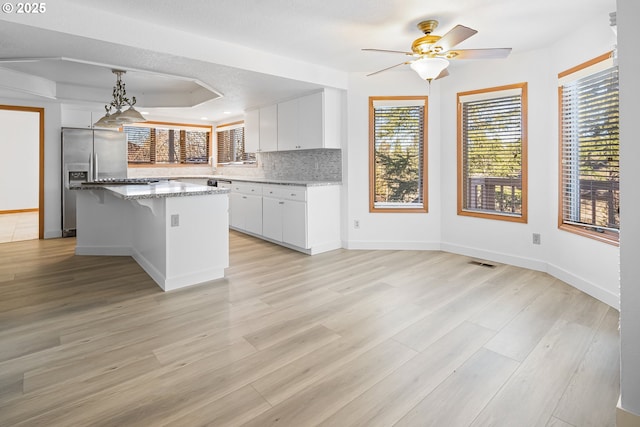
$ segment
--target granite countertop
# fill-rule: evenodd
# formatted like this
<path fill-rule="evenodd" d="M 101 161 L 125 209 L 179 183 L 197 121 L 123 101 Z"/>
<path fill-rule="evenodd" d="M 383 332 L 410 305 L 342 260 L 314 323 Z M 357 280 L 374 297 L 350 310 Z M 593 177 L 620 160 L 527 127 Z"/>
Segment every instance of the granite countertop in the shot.
<path fill-rule="evenodd" d="M 224 194 L 229 193 L 228 189 L 200 185 L 173 181 L 162 181 L 157 183 L 138 185 L 85 185 L 72 187 L 73 189 L 88 190 L 94 190 L 99 189 L 109 191 L 117 197 L 128 200 L 177 197 Z"/>
<path fill-rule="evenodd" d="M 232 181 L 249 182 L 267 184 L 291 185 L 311 187 L 312 186 L 319 186 L 340 185 L 343 183 L 340 181 L 302 181 L 292 180 L 272 179 L 253 177 L 237 177 L 223 176 L 217 175 L 212 178 L 222 181 Z"/>

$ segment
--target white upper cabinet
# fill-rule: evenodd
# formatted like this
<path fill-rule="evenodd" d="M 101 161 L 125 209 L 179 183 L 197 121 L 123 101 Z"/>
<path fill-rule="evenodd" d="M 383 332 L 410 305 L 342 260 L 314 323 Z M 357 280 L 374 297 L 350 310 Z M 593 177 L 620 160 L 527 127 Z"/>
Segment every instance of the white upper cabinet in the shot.
<path fill-rule="evenodd" d="M 294 99 L 289 101 L 278 103 L 278 150 L 281 151 L 299 149 L 299 135 L 298 131 L 299 113 L 299 99 Z"/>
<path fill-rule="evenodd" d="M 244 124 L 245 152 L 252 153 L 259 152 L 260 150 L 260 111 L 259 109 L 245 111 Z"/>
<path fill-rule="evenodd" d="M 273 105 L 258 109 L 246 111 L 244 119 L 245 135 L 245 151 L 251 153 L 270 151 L 277 151 L 278 127 L 278 112 L 277 105 Z"/>
<path fill-rule="evenodd" d="M 341 148 L 341 95 L 339 90 L 333 89 L 324 89 L 323 91 L 286 101 L 277 104 L 246 112 L 245 119 L 245 144 L 248 152 L 256 151 L 282 151 L 321 148 Z M 256 134 L 256 123 L 260 123 Z"/>
<path fill-rule="evenodd" d="M 260 151 L 266 152 L 267 151 L 278 151 L 278 135 L 279 131 L 278 126 L 278 105 L 272 105 L 266 107 L 260 108 L 259 128 L 260 136 Z"/>
<path fill-rule="evenodd" d="M 340 148 L 340 94 L 338 90 L 327 89 L 323 91 L 278 104 L 278 150 L 290 150 L 324 148 Z"/>

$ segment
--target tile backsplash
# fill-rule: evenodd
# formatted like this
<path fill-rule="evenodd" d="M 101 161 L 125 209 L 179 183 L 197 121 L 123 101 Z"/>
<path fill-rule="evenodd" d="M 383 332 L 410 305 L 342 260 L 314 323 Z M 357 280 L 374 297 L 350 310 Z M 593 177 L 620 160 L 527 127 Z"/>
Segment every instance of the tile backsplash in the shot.
<path fill-rule="evenodd" d="M 304 181 L 342 181 L 342 162 L 340 149 L 312 149 L 310 150 L 300 150 L 257 153 L 257 167 L 252 165 L 235 165 L 219 166 L 214 174 L 218 175 L 272 179 Z"/>

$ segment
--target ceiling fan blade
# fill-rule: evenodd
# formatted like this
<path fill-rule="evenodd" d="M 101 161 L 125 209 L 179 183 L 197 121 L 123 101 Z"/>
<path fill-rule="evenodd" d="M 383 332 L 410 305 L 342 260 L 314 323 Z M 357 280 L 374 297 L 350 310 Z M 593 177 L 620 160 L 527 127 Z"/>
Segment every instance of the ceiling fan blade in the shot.
<path fill-rule="evenodd" d="M 440 79 L 445 77 L 449 75 L 449 73 L 447 69 L 445 68 L 434 80 Z"/>
<path fill-rule="evenodd" d="M 445 58 L 458 60 L 459 59 L 493 59 L 506 58 L 510 53 L 512 49 L 510 48 L 491 48 L 487 49 L 468 49 L 452 50 L 443 55 Z M 454 55 L 450 58 L 449 57 L 450 55 Z"/>
<path fill-rule="evenodd" d="M 367 77 L 370 76 L 381 73 L 388 70 L 392 69 L 399 66 L 407 64 L 409 62 L 404 62 L 397 64 L 383 69 L 366 75 Z"/>
<path fill-rule="evenodd" d="M 377 49 L 373 49 L 363 48 L 365 49 L 360 49 L 364 51 L 369 51 L 387 53 L 398 53 L 412 56 L 414 54 L 411 52 L 399 51 L 391 50 Z"/>
<path fill-rule="evenodd" d="M 456 26 L 440 38 L 435 44 L 434 48 L 439 51 L 444 52 L 448 51 L 461 42 L 476 34 L 478 31 L 461 25 L 456 25 Z"/>

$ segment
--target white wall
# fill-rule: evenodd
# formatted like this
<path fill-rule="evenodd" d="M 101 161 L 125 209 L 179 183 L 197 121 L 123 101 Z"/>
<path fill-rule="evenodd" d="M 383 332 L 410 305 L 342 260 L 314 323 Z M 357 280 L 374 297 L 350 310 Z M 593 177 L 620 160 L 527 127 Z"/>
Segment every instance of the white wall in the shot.
<path fill-rule="evenodd" d="M 0 159 L 0 211 L 31 209 L 38 209 L 39 192 L 39 113 L 35 112 L 8 110 L 0 109 L 0 151 L 2 155 Z"/>
<path fill-rule="evenodd" d="M 37 107 L 45 109 L 45 139 L 44 143 L 45 147 L 44 196 L 45 200 L 44 205 L 44 237 L 48 238 L 61 237 L 61 144 L 60 140 L 61 114 L 60 104 L 55 102 L 34 100 L 15 99 L 7 98 L 0 98 L 0 104 L 4 105 Z"/>
<path fill-rule="evenodd" d="M 350 248 L 378 248 L 439 249 L 495 261 L 546 271 L 614 307 L 618 307 L 618 248 L 613 246 L 558 230 L 558 162 L 557 73 L 611 50 L 615 42 L 615 37 L 609 26 L 609 17 L 605 15 L 599 21 L 587 23 L 553 46 L 512 56 L 508 59 L 451 64 L 449 77 L 432 84 L 429 105 L 429 215 L 368 213 L 368 97 L 383 95 L 423 95 L 429 92 L 428 84 L 418 79 L 412 71 L 390 72 L 370 77 L 355 73 L 350 76 L 348 96 L 348 113 L 349 119 L 347 157 L 348 200 L 346 246 Z M 528 82 L 528 201 L 529 207 L 527 224 L 457 216 L 456 137 L 456 92 L 472 90 L 510 84 Z M 541 233 L 542 245 L 532 245 L 532 233 Z M 353 219 L 360 220 L 360 230 L 353 229 Z"/>
<path fill-rule="evenodd" d="M 618 0 L 618 37 L 620 81 L 621 159 L 621 244 L 620 248 L 621 322 L 621 407 L 625 410 L 640 415 L 640 258 L 640 224 L 638 212 L 640 211 L 640 169 L 637 164 L 640 154 L 640 144 L 638 144 L 638 99 L 640 99 L 640 58 L 637 45 L 640 38 L 640 29 L 637 24 L 637 19 L 640 15 L 640 3 L 636 0 Z"/>
<path fill-rule="evenodd" d="M 433 84 L 429 94 L 429 86 L 417 76 L 415 72 L 410 70 L 401 72 L 390 72 L 368 77 L 359 73 L 350 75 L 347 97 L 348 108 L 347 113 L 348 121 L 346 153 L 346 180 L 349 186 L 344 186 L 346 193 L 346 247 L 353 249 L 384 248 L 405 249 L 439 249 L 440 235 L 440 158 L 439 125 L 440 121 L 438 83 Z M 428 213 L 369 213 L 369 178 L 368 167 L 369 151 L 368 102 L 369 96 L 429 96 L 428 159 Z M 353 224 L 354 220 L 360 221 L 360 229 L 354 229 Z"/>
<path fill-rule="evenodd" d="M 598 21 L 587 23 L 553 46 L 512 56 L 505 61 L 484 61 L 454 71 L 443 81 L 442 114 L 443 164 L 456 164 L 456 92 L 522 82 L 528 82 L 528 193 L 529 213 L 528 224 L 523 224 L 456 216 L 456 168 L 445 168 L 442 179 L 443 209 L 443 249 L 546 271 L 613 306 L 618 307 L 618 259 L 619 251 L 617 247 L 558 230 L 557 226 L 558 204 L 558 154 L 557 79 L 558 73 L 613 49 L 615 37 L 609 26 L 609 17 L 605 14 Z M 542 245 L 532 245 L 532 233 L 541 233 Z"/>

